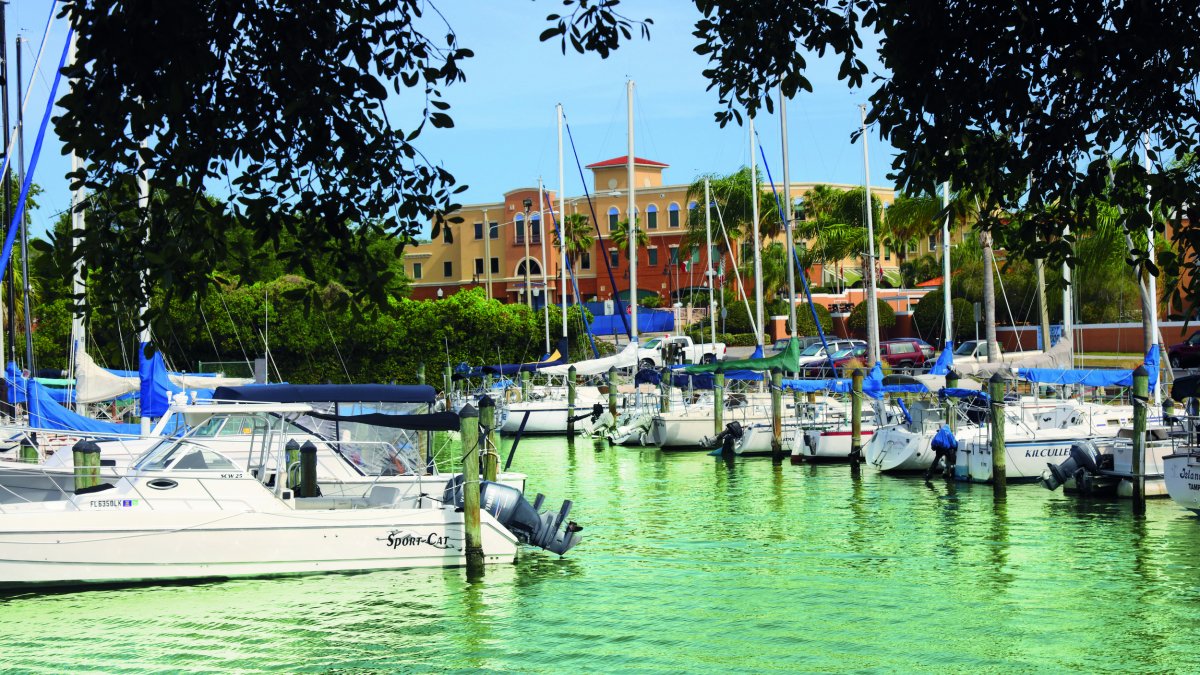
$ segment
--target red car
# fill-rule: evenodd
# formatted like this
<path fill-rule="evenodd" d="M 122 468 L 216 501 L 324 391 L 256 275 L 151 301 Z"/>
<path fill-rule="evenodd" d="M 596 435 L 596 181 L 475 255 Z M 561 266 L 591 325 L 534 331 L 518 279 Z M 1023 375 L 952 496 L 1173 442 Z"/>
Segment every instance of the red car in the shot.
<path fill-rule="evenodd" d="M 1191 368 L 1200 365 L 1200 331 L 1194 333 L 1184 342 L 1169 346 L 1167 349 L 1168 360 L 1173 368 Z"/>
<path fill-rule="evenodd" d="M 926 361 L 927 357 L 922 348 L 922 344 L 914 339 L 903 338 L 887 340 L 880 343 L 880 359 L 895 369 L 911 369 L 919 367 Z"/>

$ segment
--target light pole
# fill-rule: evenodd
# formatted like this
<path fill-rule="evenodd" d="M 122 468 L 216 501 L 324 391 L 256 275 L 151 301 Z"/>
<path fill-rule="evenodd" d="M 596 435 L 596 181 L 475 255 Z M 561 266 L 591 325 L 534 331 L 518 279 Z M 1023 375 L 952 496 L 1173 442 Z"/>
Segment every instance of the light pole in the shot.
<path fill-rule="evenodd" d="M 486 282 L 487 296 L 489 300 L 493 298 L 492 290 L 491 251 L 490 241 L 491 237 L 491 226 L 488 217 L 488 212 L 485 208 L 483 211 L 484 227 L 485 270 L 486 272 Z"/>
<path fill-rule="evenodd" d="M 529 246 L 530 214 L 533 201 L 529 198 L 524 198 L 523 203 L 524 215 L 521 232 L 524 245 L 524 259 L 525 299 L 531 310 L 533 309 L 531 290 L 531 282 L 529 264 Z"/>

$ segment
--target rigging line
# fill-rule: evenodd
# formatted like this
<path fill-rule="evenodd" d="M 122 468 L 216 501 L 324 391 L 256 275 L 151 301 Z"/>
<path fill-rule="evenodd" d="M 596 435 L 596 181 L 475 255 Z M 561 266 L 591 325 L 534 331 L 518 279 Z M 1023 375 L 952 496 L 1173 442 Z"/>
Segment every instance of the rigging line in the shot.
<path fill-rule="evenodd" d="M 993 271 L 999 282 L 1000 290 L 1009 316 L 1010 326 L 1016 327 L 1015 321 L 1009 301 L 1003 283 L 1003 275 L 999 273 L 998 266 L 993 265 Z M 1018 350 L 1023 351 L 1023 346 L 1021 342 L 1021 331 L 1014 331 L 1017 342 Z"/>
<path fill-rule="evenodd" d="M 327 318 L 327 314 L 323 309 L 321 315 L 330 337 L 336 354 L 345 374 L 349 384 L 353 384 L 353 380 L 338 347 L 337 341 L 333 334 Z"/>
<path fill-rule="evenodd" d="M 267 368 L 274 367 L 276 378 L 278 382 L 282 382 L 283 379 L 273 355 L 269 350 L 264 349 L 267 362 Z M 266 338 L 262 331 L 255 325 L 254 330 L 265 346 L 266 343 Z M 311 358 L 306 352 L 306 358 L 308 358 L 311 365 Z"/>
<path fill-rule="evenodd" d="M 203 307 L 203 301 L 197 303 L 204 326 L 213 348 L 215 357 L 219 362 L 221 359 L 221 354 L 218 348 L 205 313 Z"/>
<path fill-rule="evenodd" d="M 718 203 L 714 200 L 713 206 L 716 210 L 718 217 L 718 222 L 728 250 L 737 283 L 742 295 L 742 299 L 746 309 L 749 320 L 756 334 L 759 332 L 755 321 L 755 314 L 751 311 L 744 285 L 742 281 L 738 265 L 737 257 L 735 256 L 723 218 L 723 213 Z"/>
<path fill-rule="evenodd" d="M 823 328 L 815 310 L 806 274 L 793 245 L 791 247 L 793 259 L 790 264 L 795 264 L 800 273 L 799 276 L 803 284 L 805 293 L 813 319 L 827 357 L 833 376 L 838 377 L 837 369 L 833 362 Z M 759 150 L 768 179 L 772 185 L 772 190 L 777 206 L 777 212 L 781 217 L 787 212 L 783 209 L 778 191 L 773 180 L 763 147 L 758 143 Z M 872 269 L 871 274 L 876 273 Z"/>
<path fill-rule="evenodd" d="M 590 212 L 592 216 L 593 225 L 597 235 L 597 242 L 600 246 L 602 260 L 604 264 L 613 289 L 613 294 L 618 314 L 622 317 L 622 323 L 627 333 L 632 341 L 632 330 L 617 288 L 616 282 L 609 262 L 609 258 L 604 249 L 604 238 L 600 231 L 594 203 L 587 187 L 587 182 L 583 173 L 583 167 L 579 158 L 569 123 L 566 122 L 566 117 L 564 113 L 564 126 L 566 130 Z M 635 298 L 629 299 L 636 302 Z"/>
<path fill-rule="evenodd" d="M 558 219 L 551 199 L 549 215 L 560 243 L 561 258 L 570 277 L 575 296 L 575 305 L 580 308 L 580 314 L 592 348 L 594 358 L 599 358 L 597 347 L 582 302 L 574 270 L 571 264 L 565 240 L 565 222 L 563 226 L 563 233 L 559 229 Z M 566 289 L 562 289 L 564 299 Z"/>
<path fill-rule="evenodd" d="M 251 372 L 253 372 L 253 366 L 237 329 L 237 324 L 226 303 L 221 292 L 217 292 L 217 296 L 221 303 L 231 323 L 231 326 L 240 350 L 247 365 L 251 367 Z"/>
<path fill-rule="evenodd" d="M 48 97 L 47 119 L 52 108 L 57 89 L 57 85 L 61 78 L 61 71 L 65 65 L 66 56 L 69 50 L 73 30 L 69 30 L 63 56 L 56 74 L 55 82 Z M 0 176 L 6 175 L 10 167 L 12 153 L 18 138 L 18 128 L 14 123 L 8 145 L 5 149 L 3 161 L 0 165 Z M 39 67 L 48 39 L 56 8 L 56 3 L 51 3 L 51 10 L 33 67 L 35 70 Z M 31 89 L 24 92 L 24 99 L 21 103 L 19 119 L 23 118 L 33 95 Z M 34 158 L 38 153 L 35 148 Z"/>

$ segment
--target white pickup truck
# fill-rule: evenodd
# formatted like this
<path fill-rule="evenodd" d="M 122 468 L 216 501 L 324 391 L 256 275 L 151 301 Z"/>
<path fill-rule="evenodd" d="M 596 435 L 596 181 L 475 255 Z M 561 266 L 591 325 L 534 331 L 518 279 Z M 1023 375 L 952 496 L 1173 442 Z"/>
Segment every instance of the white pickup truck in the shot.
<path fill-rule="evenodd" d="M 726 347 L 725 343 L 694 343 L 690 337 L 685 335 L 669 336 L 665 335 L 649 339 L 640 345 L 638 356 L 638 368 L 652 368 L 661 367 L 664 363 L 664 357 L 674 350 L 676 354 L 673 363 L 699 364 L 725 359 Z"/>
<path fill-rule="evenodd" d="M 969 340 L 963 342 L 955 348 L 953 355 L 953 364 L 984 364 L 988 362 L 988 350 L 986 340 Z M 1014 359 L 1042 354 L 1041 350 L 1028 350 L 1009 353 L 1005 353 L 1001 350 L 999 362 L 1006 362 Z"/>

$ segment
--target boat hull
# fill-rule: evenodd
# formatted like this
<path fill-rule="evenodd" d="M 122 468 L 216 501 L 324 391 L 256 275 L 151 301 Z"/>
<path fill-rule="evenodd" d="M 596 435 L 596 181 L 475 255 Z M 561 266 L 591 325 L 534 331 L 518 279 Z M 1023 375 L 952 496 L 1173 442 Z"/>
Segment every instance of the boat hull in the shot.
<path fill-rule="evenodd" d="M 245 512 L 150 512 L 136 509 L 51 513 L 7 513 L 0 527 L 0 588 L 11 588 L 145 582 L 466 565 L 462 514 L 450 509 L 387 509 L 307 510 L 279 513 Z M 484 563 L 512 563 L 518 547 L 515 538 L 485 512 L 481 514 Z"/>
<path fill-rule="evenodd" d="M 1163 459 L 1164 477 L 1165 488 L 1171 498 L 1179 505 L 1200 515 L 1200 457 L 1189 453 L 1175 453 L 1166 455 Z"/>
<path fill-rule="evenodd" d="M 808 429 L 799 437 L 792 453 L 793 459 L 798 458 L 808 462 L 842 462 L 849 461 L 853 434 L 850 430 L 830 430 Z M 874 433 L 874 428 L 864 425 L 860 430 L 861 441 L 864 445 L 869 442 Z"/>

